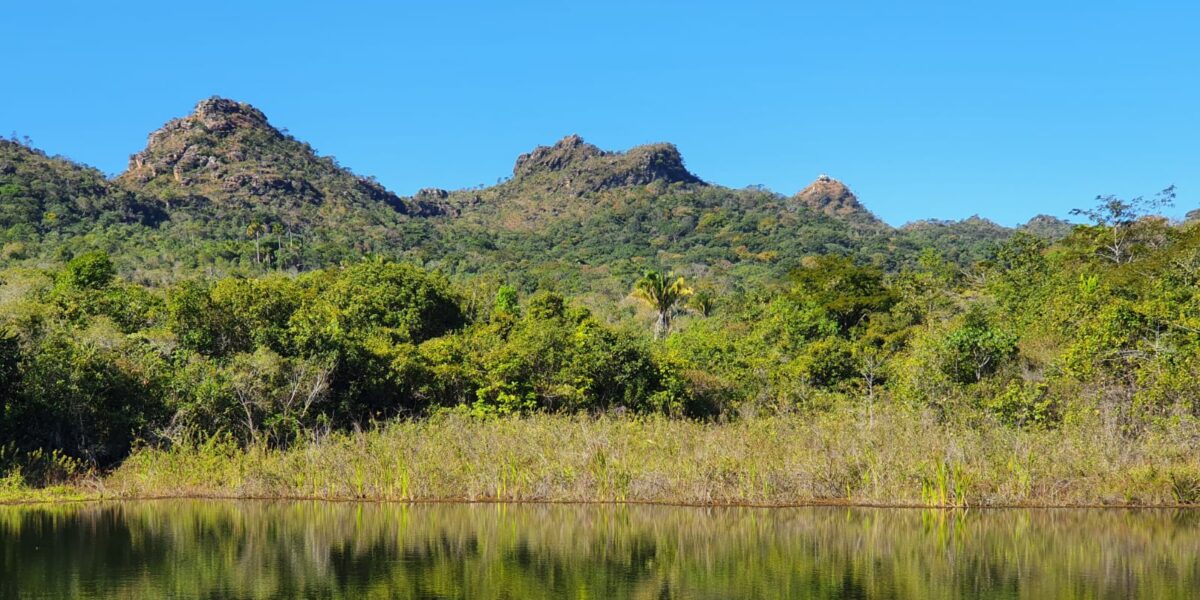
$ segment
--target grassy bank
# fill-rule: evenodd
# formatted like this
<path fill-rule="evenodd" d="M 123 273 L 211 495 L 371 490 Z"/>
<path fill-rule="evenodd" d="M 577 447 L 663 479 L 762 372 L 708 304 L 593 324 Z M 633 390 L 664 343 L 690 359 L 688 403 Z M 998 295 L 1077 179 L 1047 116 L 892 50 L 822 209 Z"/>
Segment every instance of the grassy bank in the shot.
<path fill-rule="evenodd" d="M 336 433 L 282 450 L 259 448 L 243 449 L 218 441 L 137 451 L 112 473 L 92 483 L 98 496 L 119 498 L 177 496 L 270 497 L 404 500 L 608 501 L 714 504 L 792 504 L 814 502 L 958 506 L 1031 505 L 1178 505 L 1200 501 L 1200 456 L 1195 452 L 1200 431 L 1191 421 L 1146 429 L 1132 437 L 1094 423 L 1068 424 L 1057 430 L 1023 430 L 964 420 L 942 424 L 928 413 L 882 408 L 871 414 L 850 407 L 814 415 L 784 415 L 720 424 L 657 417 L 629 418 L 538 415 L 482 420 L 456 415 L 392 423 L 364 433 Z"/>

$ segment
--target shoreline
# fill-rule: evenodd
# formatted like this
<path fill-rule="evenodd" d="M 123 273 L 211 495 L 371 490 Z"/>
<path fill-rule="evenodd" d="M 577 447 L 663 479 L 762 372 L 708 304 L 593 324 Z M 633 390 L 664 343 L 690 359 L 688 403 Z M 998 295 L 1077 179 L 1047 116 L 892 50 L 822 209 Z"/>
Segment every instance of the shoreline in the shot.
<path fill-rule="evenodd" d="M 663 500 L 585 500 L 486 498 L 435 498 L 401 499 L 381 497 L 356 498 L 311 496 L 266 496 L 207 494 L 184 494 L 180 495 L 107 496 L 72 498 L 21 498 L 0 500 L 0 507 L 20 506 L 162 501 L 177 500 L 208 500 L 226 502 L 246 501 L 253 502 L 316 502 L 336 504 L 386 504 L 431 505 L 452 504 L 475 505 L 561 505 L 650 506 L 688 508 L 741 508 L 764 509 L 826 508 L 882 509 L 956 511 L 985 510 L 1200 510 L 1200 504 L 1051 504 L 1039 503 L 1017 504 L 944 505 L 821 499 L 779 503 L 735 502 L 715 502 L 705 503 Z"/>

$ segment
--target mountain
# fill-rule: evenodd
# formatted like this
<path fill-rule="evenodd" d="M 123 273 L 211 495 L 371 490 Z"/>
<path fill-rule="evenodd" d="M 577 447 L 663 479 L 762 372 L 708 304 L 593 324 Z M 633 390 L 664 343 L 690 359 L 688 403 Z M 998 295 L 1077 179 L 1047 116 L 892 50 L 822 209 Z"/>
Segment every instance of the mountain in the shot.
<path fill-rule="evenodd" d="M 441 213 L 439 206 L 404 200 L 371 179 L 355 175 L 329 157 L 319 157 L 308 144 L 296 140 L 272 126 L 262 112 L 250 105 L 214 96 L 199 102 L 191 114 L 171 121 L 150 135 L 146 148 L 131 157 L 127 170 L 116 179 L 120 184 L 149 193 L 168 201 L 179 198 L 197 197 L 220 204 L 278 208 L 316 206 L 377 208 L 380 204 L 405 215 L 427 216 Z"/>
<path fill-rule="evenodd" d="M 919 253 L 922 249 L 931 248 L 939 250 L 948 260 L 963 265 L 968 265 L 987 257 L 993 247 L 1012 235 L 1013 230 L 981 217 L 975 215 L 963 220 L 950 220 L 930 219 L 911 222 L 904 225 L 896 231 L 897 250 L 904 253 Z"/>
<path fill-rule="evenodd" d="M 457 215 L 511 230 L 530 230 L 563 218 L 581 219 L 599 202 L 611 202 L 628 193 L 648 187 L 661 193 L 671 188 L 699 188 L 707 185 L 685 167 L 679 150 L 672 144 L 661 143 L 638 146 L 626 151 L 606 151 L 586 142 L 579 135 L 570 135 L 549 146 L 540 146 L 516 159 L 512 177 L 500 184 L 483 189 L 440 193 L 447 196 Z"/>
<path fill-rule="evenodd" d="M 644 185 L 656 182 L 691 184 L 702 184 L 701 180 L 686 169 L 679 151 L 674 145 L 662 143 L 634 147 L 626 152 L 609 152 L 587 143 L 577 135 L 569 135 L 550 147 L 540 147 L 517 158 L 509 186 L 528 189 L 538 187 L 552 193 L 560 193 L 581 196 L 618 187 Z"/>
<path fill-rule="evenodd" d="M 863 225 L 880 226 L 887 226 L 861 204 L 858 199 L 845 184 L 826 175 L 822 174 L 811 184 L 791 198 L 795 202 L 832 217 L 846 219 Z"/>
<path fill-rule="evenodd" d="M 622 151 L 603 150 L 572 134 L 549 146 L 541 146 L 517 157 L 511 178 L 495 186 L 473 190 L 422 190 L 414 198 L 435 198 L 450 204 L 452 217 L 434 220 L 439 247 L 435 266 L 453 274 L 472 275 L 487 273 L 508 279 L 519 278 L 529 287 L 565 287 L 573 291 L 592 289 L 625 292 L 629 282 L 646 269 L 668 269 L 693 278 L 726 281 L 782 278 L 808 254 L 867 250 L 881 258 L 886 251 L 885 227 L 862 209 L 867 218 L 846 218 L 762 189 L 733 189 L 705 182 L 686 168 L 679 149 L 669 144 L 649 144 Z M 873 226 L 861 227 L 863 219 Z"/>

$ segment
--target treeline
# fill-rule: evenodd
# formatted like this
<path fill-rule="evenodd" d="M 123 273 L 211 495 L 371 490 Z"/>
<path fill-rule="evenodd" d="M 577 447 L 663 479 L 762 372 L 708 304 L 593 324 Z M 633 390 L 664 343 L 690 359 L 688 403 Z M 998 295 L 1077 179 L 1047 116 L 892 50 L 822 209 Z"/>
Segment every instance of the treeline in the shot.
<path fill-rule="evenodd" d="M 281 446 L 324 431 L 370 427 L 374 422 L 451 410 L 486 416 L 530 411 L 652 413 L 700 419 L 736 419 L 764 413 L 816 411 L 844 403 L 888 403 L 931 411 L 935 415 L 978 415 L 981 425 L 1054 428 L 1068 418 L 1098 418 L 1113 435 L 1137 435 L 1141 427 L 1158 419 L 1193 419 L 1200 415 L 1200 228 L 1142 215 L 1149 203 L 1108 199 L 1088 215 L 1095 220 L 1054 245 L 1032 235 L 1016 234 L 965 270 L 930 247 L 914 267 L 892 273 L 842 255 L 811 255 L 786 280 L 746 288 L 651 273 L 630 285 L 631 296 L 615 310 L 545 291 L 528 293 L 481 278 L 456 282 L 407 264 L 375 257 L 298 275 L 188 279 L 165 287 L 145 287 L 120 278 L 107 254 L 80 253 L 59 269 L 11 269 L 0 273 L 0 457 L 15 462 L 33 452 L 105 467 L 116 463 L 137 444 L 172 444 L 221 434 L 243 443 Z"/>
<path fill-rule="evenodd" d="M 302 275 L 186 281 L 163 289 L 150 289 L 119 280 L 106 254 L 90 253 L 76 257 L 57 272 L 18 270 L 3 273 L 5 333 L 1 339 L 2 437 L 21 450 L 54 449 L 103 465 L 121 458 L 135 441 L 169 441 L 187 435 L 225 433 L 247 443 L 285 444 L 306 431 L 367 426 L 373 421 L 404 415 L 418 415 L 439 407 L 459 407 L 480 415 L 529 410 L 602 410 L 609 409 L 690 411 L 690 400 L 679 376 L 653 357 L 648 339 L 606 325 L 558 295 L 542 293 L 519 303 L 510 287 L 499 290 L 494 306 L 475 305 L 443 279 L 409 265 L 374 259 Z"/>

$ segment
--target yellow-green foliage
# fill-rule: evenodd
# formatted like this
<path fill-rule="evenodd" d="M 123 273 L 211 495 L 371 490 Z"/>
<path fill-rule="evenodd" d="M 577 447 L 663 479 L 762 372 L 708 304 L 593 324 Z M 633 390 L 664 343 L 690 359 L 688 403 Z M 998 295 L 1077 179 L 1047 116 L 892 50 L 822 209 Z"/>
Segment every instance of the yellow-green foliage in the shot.
<path fill-rule="evenodd" d="M 769 505 L 832 502 L 945 506 L 1171 504 L 1197 501 L 1195 481 L 1200 481 L 1200 458 L 1191 450 L 1200 425 L 1190 419 L 1152 430 L 1134 439 L 1107 432 L 1099 421 L 1068 424 L 1057 430 L 1019 429 L 978 421 L 983 415 L 941 422 L 931 412 L 880 406 L 836 409 L 811 415 L 780 415 L 716 424 L 649 416 L 632 418 L 536 415 L 480 419 L 450 412 L 427 420 L 394 422 L 365 433 L 337 433 L 282 450 L 257 447 L 244 451 L 225 441 L 137 451 L 104 482 L 105 493 L 120 497 L 163 496 L 204 496 L 416 500 L 604 501 Z"/>

